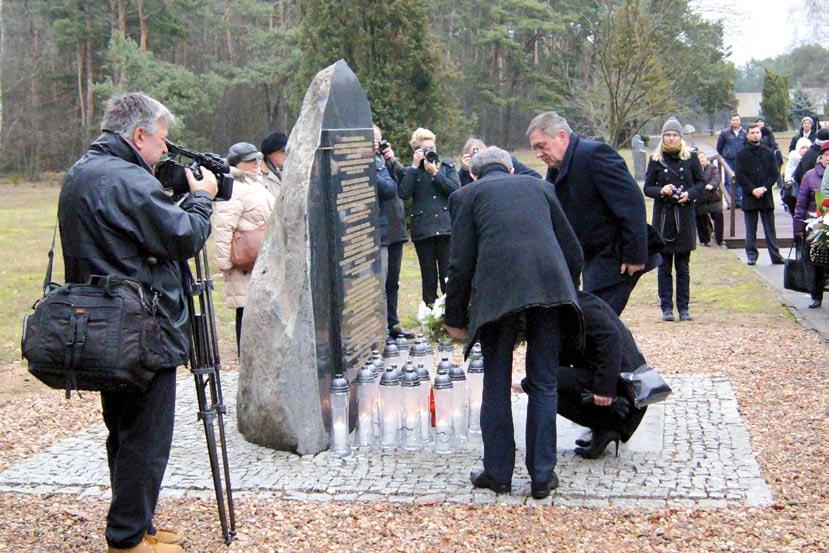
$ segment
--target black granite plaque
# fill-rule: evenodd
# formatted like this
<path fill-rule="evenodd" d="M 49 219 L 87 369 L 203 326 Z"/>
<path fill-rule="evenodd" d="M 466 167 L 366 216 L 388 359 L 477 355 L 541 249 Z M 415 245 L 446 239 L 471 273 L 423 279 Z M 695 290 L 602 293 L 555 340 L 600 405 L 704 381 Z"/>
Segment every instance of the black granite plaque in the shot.
<path fill-rule="evenodd" d="M 352 382 L 357 371 L 370 356 L 372 348 L 381 346 L 385 336 L 385 303 L 381 286 L 380 244 L 377 229 L 379 210 L 376 192 L 372 121 L 370 107 L 356 77 L 342 60 L 336 66 L 321 127 L 320 142 L 309 189 L 309 228 L 311 248 L 311 274 L 320 398 L 324 413 L 328 413 L 328 390 L 331 376 L 340 371 Z M 352 393 L 352 424 L 356 416 L 355 400 L 356 393 Z M 324 416 L 325 425 L 329 425 L 329 416 Z"/>

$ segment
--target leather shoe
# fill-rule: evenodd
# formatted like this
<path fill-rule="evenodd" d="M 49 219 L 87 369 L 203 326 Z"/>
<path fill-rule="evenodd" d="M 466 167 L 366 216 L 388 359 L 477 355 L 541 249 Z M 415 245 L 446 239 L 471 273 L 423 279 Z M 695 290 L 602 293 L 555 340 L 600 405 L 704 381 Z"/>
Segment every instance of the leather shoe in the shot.
<path fill-rule="evenodd" d="M 183 547 L 175 544 L 165 544 L 158 541 L 155 536 L 145 535 L 141 542 L 130 548 L 122 549 L 120 548 L 108 547 L 108 553 L 117 553 L 121 552 L 132 553 L 184 553 Z"/>
<path fill-rule="evenodd" d="M 159 543 L 166 544 L 181 544 L 184 540 L 184 536 L 178 532 L 171 529 L 157 528 L 156 532 L 153 536 Z"/>
<path fill-rule="evenodd" d="M 668 322 L 674 321 L 674 317 L 673 313 L 669 311 L 665 311 L 662 316 L 662 320 Z"/>
<path fill-rule="evenodd" d="M 679 320 L 682 321 L 692 321 L 693 319 L 690 315 L 688 311 L 687 310 L 685 311 L 680 311 L 679 314 Z"/>
<path fill-rule="evenodd" d="M 497 481 L 483 470 L 475 470 L 470 472 L 470 479 L 474 488 L 486 488 L 491 490 L 498 494 L 507 494 L 511 492 L 511 483 L 503 484 L 498 483 Z"/>
<path fill-rule="evenodd" d="M 808 307 L 811 309 L 819 308 L 822 304 L 822 300 L 815 299 L 810 303 Z"/>
<path fill-rule="evenodd" d="M 747 263 L 747 265 L 751 266 L 756 265 L 756 260 L 748 260 Z"/>
<path fill-rule="evenodd" d="M 535 499 L 539 500 L 548 497 L 551 491 L 559 486 L 559 481 L 557 476 L 554 472 L 549 481 L 537 483 L 533 482 L 531 485 L 531 496 Z"/>
<path fill-rule="evenodd" d="M 404 337 L 407 339 L 414 339 L 416 336 L 412 331 L 405 329 L 400 328 L 398 325 L 389 329 L 389 335 L 393 338 Z"/>

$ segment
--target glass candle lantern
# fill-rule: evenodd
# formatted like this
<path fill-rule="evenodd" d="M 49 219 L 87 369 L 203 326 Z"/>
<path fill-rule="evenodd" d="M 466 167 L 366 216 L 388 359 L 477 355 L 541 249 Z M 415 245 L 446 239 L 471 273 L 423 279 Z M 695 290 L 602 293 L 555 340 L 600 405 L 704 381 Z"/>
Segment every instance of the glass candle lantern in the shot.
<path fill-rule="evenodd" d="M 361 448 L 366 448 L 370 447 L 375 443 L 374 436 L 374 427 L 373 422 L 376 405 L 376 401 L 375 394 L 376 388 L 375 384 L 376 378 L 373 364 L 369 362 L 358 372 L 356 379 L 357 391 L 358 419 L 356 439 L 356 447 Z"/>
<path fill-rule="evenodd" d="M 381 435 L 380 446 L 384 449 L 393 449 L 397 447 L 398 443 L 399 417 L 399 391 L 400 387 L 399 382 L 394 373 L 394 368 L 389 366 L 383 374 L 380 381 L 380 415 Z"/>
<path fill-rule="evenodd" d="M 431 441 L 431 414 L 430 403 L 431 385 L 429 371 L 423 365 L 419 365 L 416 370 L 420 381 L 420 406 L 419 410 L 420 416 L 420 422 L 421 440 L 424 444 Z"/>
<path fill-rule="evenodd" d="M 472 355 L 467 374 L 467 381 L 469 389 L 469 431 L 470 437 L 478 438 L 481 434 L 480 419 L 480 414 L 482 399 L 483 388 L 484 366 L 481 357 L 477 355 Z"/>
<path fill-rule="evenodd" d="M 409 359 L 409 344 L 407 339 L 403 336 L 398 336 L 395 340 L 395 346 L 397 347 L 399 354 L 399 364 L 402 368 Z"/>
<path fill-rule="evenodd" d="M 371 361 L 375 377 L 373 382 L 374 392 L 374 409 L 372 419 L 374 438 L 374 443 L 379 444 L 381 436 L 380 429 L 380 380 L 384 371 L 384 367 L 382 359 L 375 349 Z"/>
<path fill-rule="evenodd" d="M 453 398 L 453 383 L 447 369 L 439 369 L 434 380 L 433 387 L 435 397 L 436 417 L 434 435 L 434 452 L 440 454 L 449 454 L 454 452 L 454 439 L 452 414 Z"/>
<path fill-rule="evenodd" d="M 455 437 L 458 442 L 464 442 L 468 439 L 469 416 L 469 404 L 468 385 L 465 373 L 459 364 L 454 364 L 449 373 L 453 384 L 453 407 L 452 412 Z"/>
<path fill-rule="evenodd" d="M 441 340 L 438 347 L 438 353 L 441 360 L 444 356 L 452 362 L 454 358 L 454 347 L 452 343 L 445 340 Z"/>
<path fill-rule="evenodd" d="M 423 445 L 420 432 L 420 380 L 417 373 L 410 363 L 407 363 L 401 383 L 403 419 L 404 418 L 403 430 L 400 439 L 402 448 L 409 451 L 418 451 L 422 449 Z"/>
<path fill-rule="evenodd" d="M 386 367 L 393 364 L 398 365 L 399 363 L 399 351 L 393 340 L 388 337 L 387 342 L 382 354 L 382 358 L 383 362 Z"/>
<path fill-rule="evenodd" d="M 331 418 L 331 454 L 335 457 L 347 457 L 350 453 L 350 447 L 348 443 L 349 432 L 348 427 L 349 387 L 348 383 L 342 374 L 336 374 L 332 380 L 330 386 Z"/>
<path fill-rule="evenodd" d="M 452 369 L 452 365 L 451 358 L 443 354 L 440 361 L 437 365 L 435 371 L 432 376 L 432 382 L 436 377 L 436 373 L 443 369 L 448 373 Z"/>
<path fill-rule="evenodd" d="M 427 366 L 426 357 L 429 353 L 428 348 L 425 343 L 425 340 L 418 336 L 411 345 L 409 355 L 409 359 L 416 368 L 420 365 Z"/>

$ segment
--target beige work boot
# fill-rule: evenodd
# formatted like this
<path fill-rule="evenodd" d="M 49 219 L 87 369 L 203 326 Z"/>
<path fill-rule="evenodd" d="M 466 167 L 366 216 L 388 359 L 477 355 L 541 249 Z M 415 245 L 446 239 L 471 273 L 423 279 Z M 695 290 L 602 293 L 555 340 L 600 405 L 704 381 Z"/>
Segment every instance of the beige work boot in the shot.
<path fill-rule="evenodd" d="M 160 543 L 165 544 L 181 544 L 184 540 L 184 536 L 175 530 L 161 528 L 157 528 L 156 533 L 153 537 Z"/>
<path fill-rule="evenodd" d="M 146 535 L 140 543 L 133 547 L 125 549 L 121 549 L 112 547 L 108 547 L 108 553 L 184 553 L 183 548 L 176 544 L 170 544 L 162 543 L 154 536 Z"/>

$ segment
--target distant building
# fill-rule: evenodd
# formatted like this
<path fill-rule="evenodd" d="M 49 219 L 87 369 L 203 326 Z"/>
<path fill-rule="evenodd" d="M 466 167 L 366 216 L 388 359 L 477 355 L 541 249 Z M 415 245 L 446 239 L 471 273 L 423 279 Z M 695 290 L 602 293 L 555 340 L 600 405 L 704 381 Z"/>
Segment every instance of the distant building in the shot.
<path fill-rule="evenodd" d="M 760 104 L 762 100 L 762 92 L 736 92 L 737 102 L 737 107 L 736 111 L 745 119 L 757 118 L 761 112 Z M 825 114 L 827 106 L 829 103 L 829 89 L 819 88 L 803 88 L 802 91 L 811 99 L 814 109 L 817 114 Z M 789 89 L 790 98 L 794 95 L 795 89 Z"/>

